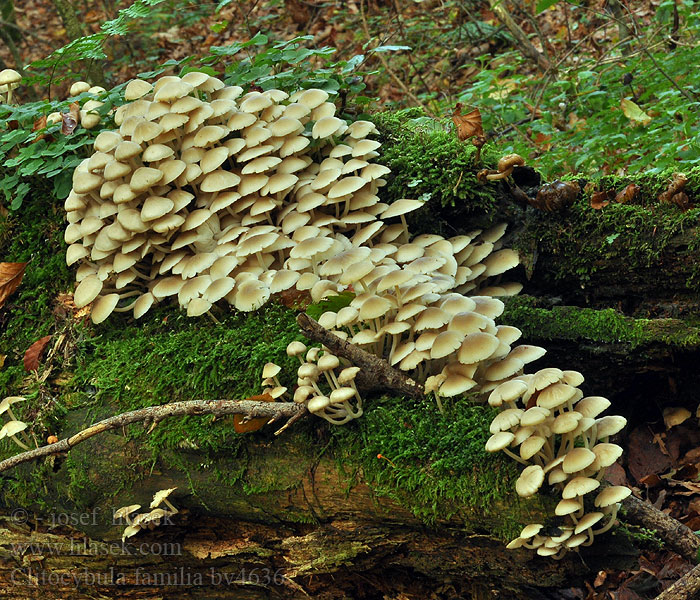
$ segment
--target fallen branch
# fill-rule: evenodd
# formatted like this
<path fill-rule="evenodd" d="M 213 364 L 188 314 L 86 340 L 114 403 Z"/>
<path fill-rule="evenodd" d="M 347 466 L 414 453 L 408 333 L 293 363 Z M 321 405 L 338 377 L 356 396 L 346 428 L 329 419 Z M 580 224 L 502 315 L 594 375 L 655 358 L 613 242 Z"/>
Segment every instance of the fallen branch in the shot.
<path fill-rule="evenodd" d="M 236 414 L 244 414 L 252 418 L 258 417 L 277 418 L 291 418 L 305 410 L 304 405 L 287 402 L 267 402 L 263 400 L 270 396 L 255 396 L 247 400 L 224 400 L 206 401 L 200 400 L 177 402 L 159 406 L 153 406 L 113 416 L 96 423 L 72 436 L 61 440 L 55 443 L 22 453 L 0 462 L 0 472 L 6 471 L 19 465 L 46 456 L 67 452 L 76 445 L 102 432 L 120 428 L 136 422 L 149 422 L 156 423 L 163 419 L 170 417 L 193 415 L 211 415 L 222 416 Z"/>
<path fill-rule="evenodd" d="M 700 565 L 697 565 L 680 578 L 672 585 L 657 596 L 655 600 L 691 600 L 698 598 L 700 590 Z"/>
<path fill-rule="evenodd" d="M 354 365 L 361 368 L 361 374 L 364 378 L 362 387 L 385 392 L 394 392 L 400 395 L 416 398 L 421 398 L 425 394 L 423 386 L 392 367 L 388 362 L 363 350 L 357 346 L 338 337 L 322 327 L 314 320 L 304 313 L 297 316 L 297 321 L 305 336 L 326 346 L 335 354 L 349 360 Z"/>
<path fill-rule="evenodd" d="M 629 496 L 622 504 L 625 511 L 624 521 L 650 529 L 656 530 L 657 534 L 669 548 L 689 561 L 695 562 L 697 553 L 700 546 L 700 538 L 689 528 L 675 519 L 655 508 L 651 503 L 643 501 L 633 496 Z"/>

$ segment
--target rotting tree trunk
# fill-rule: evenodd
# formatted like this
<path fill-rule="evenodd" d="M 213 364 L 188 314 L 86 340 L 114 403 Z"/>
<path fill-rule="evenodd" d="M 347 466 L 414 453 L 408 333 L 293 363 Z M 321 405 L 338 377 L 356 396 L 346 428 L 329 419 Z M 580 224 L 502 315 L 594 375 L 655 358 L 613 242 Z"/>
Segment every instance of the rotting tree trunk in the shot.
<path fill-rule="evenodd" d="M 334 598 L 340 593 L 352 598 L 375 598 L 387 593 L 427 598 L 437 589 L 451 590 L 460 597 L 487 592 L 496 598 L 537 598 L 536 590 L 554 587 L 604 565 L 631 568 L 634 551 L 626 538 L 609 534 L 581 559 L 574 553 L 560 562 L 543 560 L 526 551 L 508 552 L 500 540 L 466 527 L 459 518 L 440 521 L 429 527 L 394 502 L 378 497 L 359 479 L 352 486 L 331 458 L 311 459 L 298 452 L 299 440 L 287 439 L 273 455 L 267 449 L 250 447 L 264 459 L 257 465 L 259 479 L 270 477 L 268 470 L 283 470 L 294 483 L 287 488 L 246 495 L 215 479 L 213 468 L 231 466 L 225 459 L 200 471 L 158 470 L 133 489 L 122 492 L 124 503 L 148 504 L 151 495 L 160 488 L 176 487 L 184 493 L 176 502 L 181 511 L 170 523 L 139 534 L 122 545 L 118 537 L 123 527 L 111 524 L 111 507 L 100 503 L 83 512 L 70 508 L 68 499 L 58 491 L 54 510 L 36 514 L 17 509 L 0 522 L 0 586 L 4 597 L 20 599 L 93 598 L 95 593 L 124 598 L 230 598 L 233 592 L 236 598 Z M 109 483 L 108 470 L 126 468 L 136 449 L 111 432 L 81 445 L 96 470 L 90 476 L 97 489 Z M 59 467 L 54 484 L 69 475 L 65 464 Z M 186 459 L 193 468 L 202 458 L 193 452 Z M 68 522 L 83 522 L 72 530 L 62 525 Z M 267 466 L 264 457 L 268 455 L 276 462 Z"/>

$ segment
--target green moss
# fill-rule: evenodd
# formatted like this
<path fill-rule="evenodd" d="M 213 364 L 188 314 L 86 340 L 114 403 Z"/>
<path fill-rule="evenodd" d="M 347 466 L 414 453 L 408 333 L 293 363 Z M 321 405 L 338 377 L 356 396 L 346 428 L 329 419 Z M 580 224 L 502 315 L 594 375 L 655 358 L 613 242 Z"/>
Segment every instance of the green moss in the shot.
<path fill-rule="evenodd" d="M 674 241 L 674 261 L 689 264 L 687 286 L 694 287 L 700 279 L 700 262 L 696 259 L 700 241 L 696 231 L 700 209 L 693 209 L 684 212 L 674 205 L 646 202 L 639 204 L 612 203 L 600 210 L 591 209 L 589 198 L 582 198 L 566 211 L 550 213 L 532 210 L 524 228 L 515 241 L 514 246 L 530 257 L 537 250 L 543 255 L 556 258 L 538 267 L 551 281 L 572 280 L 584 286 L 594 273 L 615 264 L 618 277 L 630 277 L 634 270 L 664 263 L 665 254 Z M 685 248 L 679 248 L 679 235 L 687 238 Z M 648 181 L 648 189 L 657 190 L 655 185 Z M 622 182 L 612 189 L 621 189 Z"/>
<path fill-rule="evenodd" d="M 406 197 L 429 199 L 427 208 L 412 214 L 409 222 L 412 231 L 419 233 L 424 232 L 441 233 L 445 215 L 457 211 L 461 218 L 468 217 L 470 222 L 462 221 L 466 228 L 491 225 L 496 218 L 497 194 L 498 185 L 493 184 L 482 186 L 476 182 L 476 172 L 486 165 L 494 165 L 499 158 L 497 150 L 487 146 L 482 153 L 481 164 L 474 165 L 475 148 L 471 143 L 459 141 L 449 119 L 435 120 L 424 115 L 419 108 L 375 114 L 373 118 L 381 132 L 383 144 L 381 161 L 392 169 L 385 194 L 389 200 Z"/>
<path fill-rule="evenodd" d="M 521 529 L 529 511 L 539 512 L 544 509 L 540 498 L 525 502 L 513 492 L 519 470 L 514 461 L 486 452 L 484 446 L 489 434 L 489 425 L 495 414 L 494 409 L 459 400 L 449 407 L 447 416 L 441 415 L 434 405 L 397 398 L 385 398 L 374 403 L 372 409 L 350 426 L 331 430 L 342 466 L 360 469 L 356 474 L 369 484 L 377 495 L 389 497 L 426 522 L 444 519 L 456 518 L 474 530 L 483 530 L 507 540 Z"/>
<path fill-rule="evenodd" d="M 0 322 L 4 330 L 0 339 L 0 354 L 6 354 L 5 368 L 0 371 L 0 394 L 9 394 L 18 384 L 22 375 L 21 360 L 28 347 L 39 338 L 57 331 L 63 324 L 53 316 L 54 301 L 58 293 L 70 289 L 72 277 L 65 263 L 65 244 L 63 240 L 64 218 L 63 209 L 49 198 L 40 200 L 42 190 L 38 185 L 37 200 L 27 204 L 20 221 L 14 216 L 0 217 L 0 262 L 28 262 L 21 285 L 0 310 L 0 318 L 4 315 L 4 323 Z"/>
<path fill-rule="evenodd" d="M 546 340 L 555 339 L 576 340 L 585 339 L 600 342 L 629 344 L 632 349 L 647 344 L 658 343 L 679 347 L 695 347 L 700 345 L 700 328 L 679 319 L 635 319 L 624 315 L 613 309 L 605 309 L 599 310 L 569 306 L 541 307 L 537 299 L 529 296 L 520 296 L 507 299 L 505 310 L 499 321 L 518 327 L 523 331 L 524 338 L 531 340 Z"/>

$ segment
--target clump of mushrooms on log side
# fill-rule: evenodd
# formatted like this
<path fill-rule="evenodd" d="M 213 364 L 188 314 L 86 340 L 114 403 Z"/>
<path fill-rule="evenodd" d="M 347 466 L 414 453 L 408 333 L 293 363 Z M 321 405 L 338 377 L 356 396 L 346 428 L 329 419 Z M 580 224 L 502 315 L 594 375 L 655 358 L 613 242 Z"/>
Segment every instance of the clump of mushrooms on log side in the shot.
<path fill-rule="evenodd" d="M 533 549 L 540 555 L 561 558 L 569 549 L 592 544 L 594 535 L 606 532 L 614 525 L 620 503 L 631 494 L 631 490 L 623 486 L 602 486 L 605 471 L 620 458 L 623 450 L 619 445 L 609 442 L 609 438 L 622 430 L 627 423 L 624 417 L 614 415 L 600 416 L 610 405 L 610 401 L 600 396 L 585 397 L 579 387 L 585 379 L 579 372 L 549 367 L 530 374 L 519 375 L 497 386 L 488 397 L 489 404 L 501 409 L 490 425 L 491 436 L 485 445 L 488 452 L 502 451 L 525 467 L 516 483 L 516 492 L 522 497 L 531 497 L 545 486 L 562 497 L 555 509 L 556 534 L 540 534 L 544 524 L 529 524 L 507 547 L 511 549 L 523 547 Z"/>
<path fill-rule="evenodd" d="M 470 392 L 488 394 L 492 405 L 505 406 L 486 449 L 505 451 L 526 466 L 516 490 L 524 497 L 536 493 L 548 474 L 551 485 L 562 487 L 566 510 L 561 542 L 541 536 L 532 525 L 510 547 L 536 547 L 539 554 L 558 556 L 578 542 L 584 544 L 613 524 L 618 497 L 604 490 L 595 499 L 600 511 L 584 514 L 583 492 L 567 487 L 580 479 L 600 484 L 602 470 L 620 455 L 608 440 L 614 418 L 598 419 L 591 399 L 581 399 L 579 374 L 555 369 L 524 376 L 526 365 L 544 356 L 544 348 L 516 344 L 522 333 L 515 327 L 495 324 L 505 305 L 497 297 L 519 294 L 522 284 L 501 281 L 501 276 L 519 264 L 518 253 L 503 246 L 505 224 L 446 238 L 435 234 L 411 235 L 405 216 L 424 207 L 420 200 L 400 199 L 386 205 L 378 194 L 391 170 L 375 161 L 381 143 L 370 138 L 379 132 L 369 120 L 350 123 L 338 117 L 327 92 L 319 89 L 248 91 L 201 72 L 190 72 L 182 77 L 163 76 L 153 84 L 135 78 L 125 88 L 126 103 L 113 113 L 118 130 L 101 132 L 95 139 L 94 153 L 75 169 L 72 191 L 65 201 L 67 264 L 77 266 L 74 300 L 77 308 L 92 304 L 91 319 L 99 324 L 116 311 L 131 311 L 138 320 L 155 304 L 174 298 L 190 317 L 207 314 L 215 303 L 227 303 L 244 312 L 262 307 L 272 295 L 292 289 L 308 292 L 314 303 L 348 290 L 355 294 L 348 306 L 321 314 L 318 324 L 335 335 L 382 359 L 425 387 L 443 411 L 441 399 Z M 270 362 L 263 371 L 264 392 L 277 401 L 291 399 L 333 424 L 343 424 L 363 415 L 363 399 L 354 381 L 361 369 L 327 349 L 292 343 L 287 354 L 298 357 L 297 387 L 290 395 L 277 378 L 280 368 Z M 506 178 L 523 160 L 516 155 L 505 157 L 488 179 Z M 544 401 L 552 388 L 570 393 L 559 405 Z M 132 536 L 144 524 L 133 519 L 127 529 Z M 587 465 L 573 463 L 580 456 Z"/>

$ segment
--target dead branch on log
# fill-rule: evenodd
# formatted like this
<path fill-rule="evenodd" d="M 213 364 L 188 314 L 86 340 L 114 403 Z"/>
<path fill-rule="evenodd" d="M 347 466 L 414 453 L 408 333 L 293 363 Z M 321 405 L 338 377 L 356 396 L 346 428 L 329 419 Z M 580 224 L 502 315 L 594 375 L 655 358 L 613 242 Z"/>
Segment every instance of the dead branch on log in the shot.
<path fill-rule="evenodd" d="M 650 529 L 656 530 L 658 535 L 670 549 L 690 561 L 695 562 L 697 553 L 700 546 L 700 538 L 688 527 L 654 507 L 651 503 L 643 501 L 633 496 L 629 496 L 622 504 L 625 511 L 624 521 Z"/>
<path fill-rule="evenodd" d="M 258 400 L 224 400 L 206 401 L 200 400 L 177 402 L 159 406 L 154 406 L 124 413 L 105 419 L 70 437 L 48 445 L 13 456 L 0 462 L 0 473 L 23 463 L 35 460 L 42 457 L 66 452 L 78 444 L 102 432 L 119 428 L 137 422 L 149 422 L 156 423 L 168 417 L 195 415 L 211 415 L 222 416 L 236 414 L 244 414 L 252 418 L 258 417 L 275 418 L 291 418 L 306 410 L 303 405 L 289 402 L 267 402 L 263 400 L 270 397 L 266 396 L 253 396 Z"/>
<path fill-rule="evenodd" d="M 326 346 L 335 354 L 349 360 L 354 365 L 362 369 L 363 387 L 367 387 L 371 390 L 380 390 L 384 392 L 394 392 L 401 395 L 416 398 L 422 398 L 425 394 L 423 386 L 395 369 L 386 361 L 361 349 L 357 346 L 332 334 L 303 312 L 297 317 L 297 321 L 305 336 Z"/>

